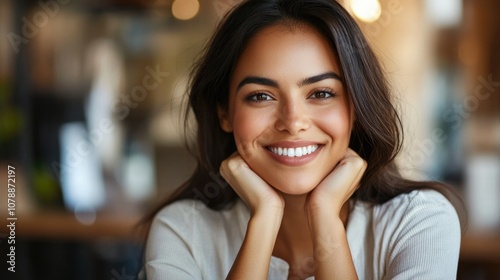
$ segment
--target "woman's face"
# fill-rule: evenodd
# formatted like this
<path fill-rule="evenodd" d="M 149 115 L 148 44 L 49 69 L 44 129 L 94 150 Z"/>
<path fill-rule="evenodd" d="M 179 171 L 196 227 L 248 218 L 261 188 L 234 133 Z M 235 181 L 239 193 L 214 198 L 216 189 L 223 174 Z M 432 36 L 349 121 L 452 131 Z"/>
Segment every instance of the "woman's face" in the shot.
<path fill-rule="evenodd" d="M 283 193 L 295 195 L 306 194 L 318 185 L 334 168 L 344 155 L 348 146 L 353 120 L 348 99 L 341 80 L 341 70 L 331 47 L 319 32 L 310 27 L 286 27 L 278 24 L 262 30 L 251 40 L 242 54 L 231 79 L 228 110 L 219 109 L 219 115 L 222 128 L 227 132 L 233 132 L 238 151 L 249 167 L 269 184 Z"/>

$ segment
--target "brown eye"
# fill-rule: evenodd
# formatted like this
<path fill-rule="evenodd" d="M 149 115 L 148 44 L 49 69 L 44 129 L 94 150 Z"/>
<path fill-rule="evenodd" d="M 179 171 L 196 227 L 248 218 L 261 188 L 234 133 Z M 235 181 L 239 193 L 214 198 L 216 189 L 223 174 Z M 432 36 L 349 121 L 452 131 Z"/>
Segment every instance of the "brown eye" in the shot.
<path fill-rule="evenodd" d="M 335 93 L 334 93 L 330 91 L 324 90 L 319 90 L 321 91 L 317 91 L 310 95 L 310 98 L 315 99 L 325 99 L 330 98 L 335 96 Z"/>
<path fill-rule="evenodd" d="M 266 101 L 273 100 L 273 98 L 269 95 L 265 93 L 255 93 L 246 97 L 246 100 L 256 102 Z"/>

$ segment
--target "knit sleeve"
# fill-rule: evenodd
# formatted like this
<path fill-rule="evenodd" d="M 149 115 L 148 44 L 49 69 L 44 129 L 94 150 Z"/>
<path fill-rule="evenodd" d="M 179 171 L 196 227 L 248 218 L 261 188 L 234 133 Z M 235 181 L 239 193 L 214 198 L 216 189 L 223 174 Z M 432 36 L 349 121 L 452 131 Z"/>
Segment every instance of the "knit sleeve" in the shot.
<path fill-rule="evenodd" d="M 407 207 L 396 232 L 394 232 L 393 241 L 387 256 L 385 279 L 456 279 L 461 237 L 460 221 L 454 208 L 441 194 L 420 195 L 412 198 Z M 427 199 L 430 195 L 433 199 Z"/>
<path fill-rule="evenodd" d="M 192 230 L 185 224 L 189 224 L 190 218 L 189 207 L 179 203 L 176 205 L 172 205 L 161 211 L 157 214 L 152 223 L 146 244 L 145 261 L 145 269 L 148 280 L 170 279 L 175 280 L 202 279 L 201 273 L 192 251 Z"/>

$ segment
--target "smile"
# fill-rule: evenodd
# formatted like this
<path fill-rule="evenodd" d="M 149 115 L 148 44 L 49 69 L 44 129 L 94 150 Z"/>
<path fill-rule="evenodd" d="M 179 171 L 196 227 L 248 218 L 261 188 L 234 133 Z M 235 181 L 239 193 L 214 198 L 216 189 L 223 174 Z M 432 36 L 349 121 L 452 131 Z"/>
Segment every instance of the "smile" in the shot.
<path fill-rule="evenodd" d="M 268 147 L 266 148 L 274 154 L 281 156 L 292 157 L 290 158 L 296 157 L 300 157 L 308 155 L 314 152 L 318 149 L 319 145 L 310 145 L 306 146 L 294 148 L 278 147 Z"/>

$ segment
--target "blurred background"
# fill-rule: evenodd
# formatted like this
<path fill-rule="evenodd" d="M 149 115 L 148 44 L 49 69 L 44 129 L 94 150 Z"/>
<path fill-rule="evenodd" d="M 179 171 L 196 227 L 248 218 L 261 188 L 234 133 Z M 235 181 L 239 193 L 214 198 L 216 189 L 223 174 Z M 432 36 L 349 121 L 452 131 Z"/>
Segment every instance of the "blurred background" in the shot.
<path fill-rule="evenodd" d="M 146 211 L 187 179 L 194 167 L 194 160 L 183 144 L 181 111 L 190 67 L 220 19 L 239 0 L 0 0 L 0 222 L 0 279 L 137 279 L 137 273 L 141 267 L 142 233 L 136 226 Z M 404 150 L 398 160 L 407 177 L 447 181 L 458 189 L 469 208 L 469 228 L 462 242 L 458 279 L 500 279 L 500 32 L 500 0 L 342 0 L 343 4 L 358 21 L 387 71 L 406 129 Z M 15 239 L 15 273 L 8 272 L 11 250 Z M 15 230 L 6 226 L 15 221 Z"/>

